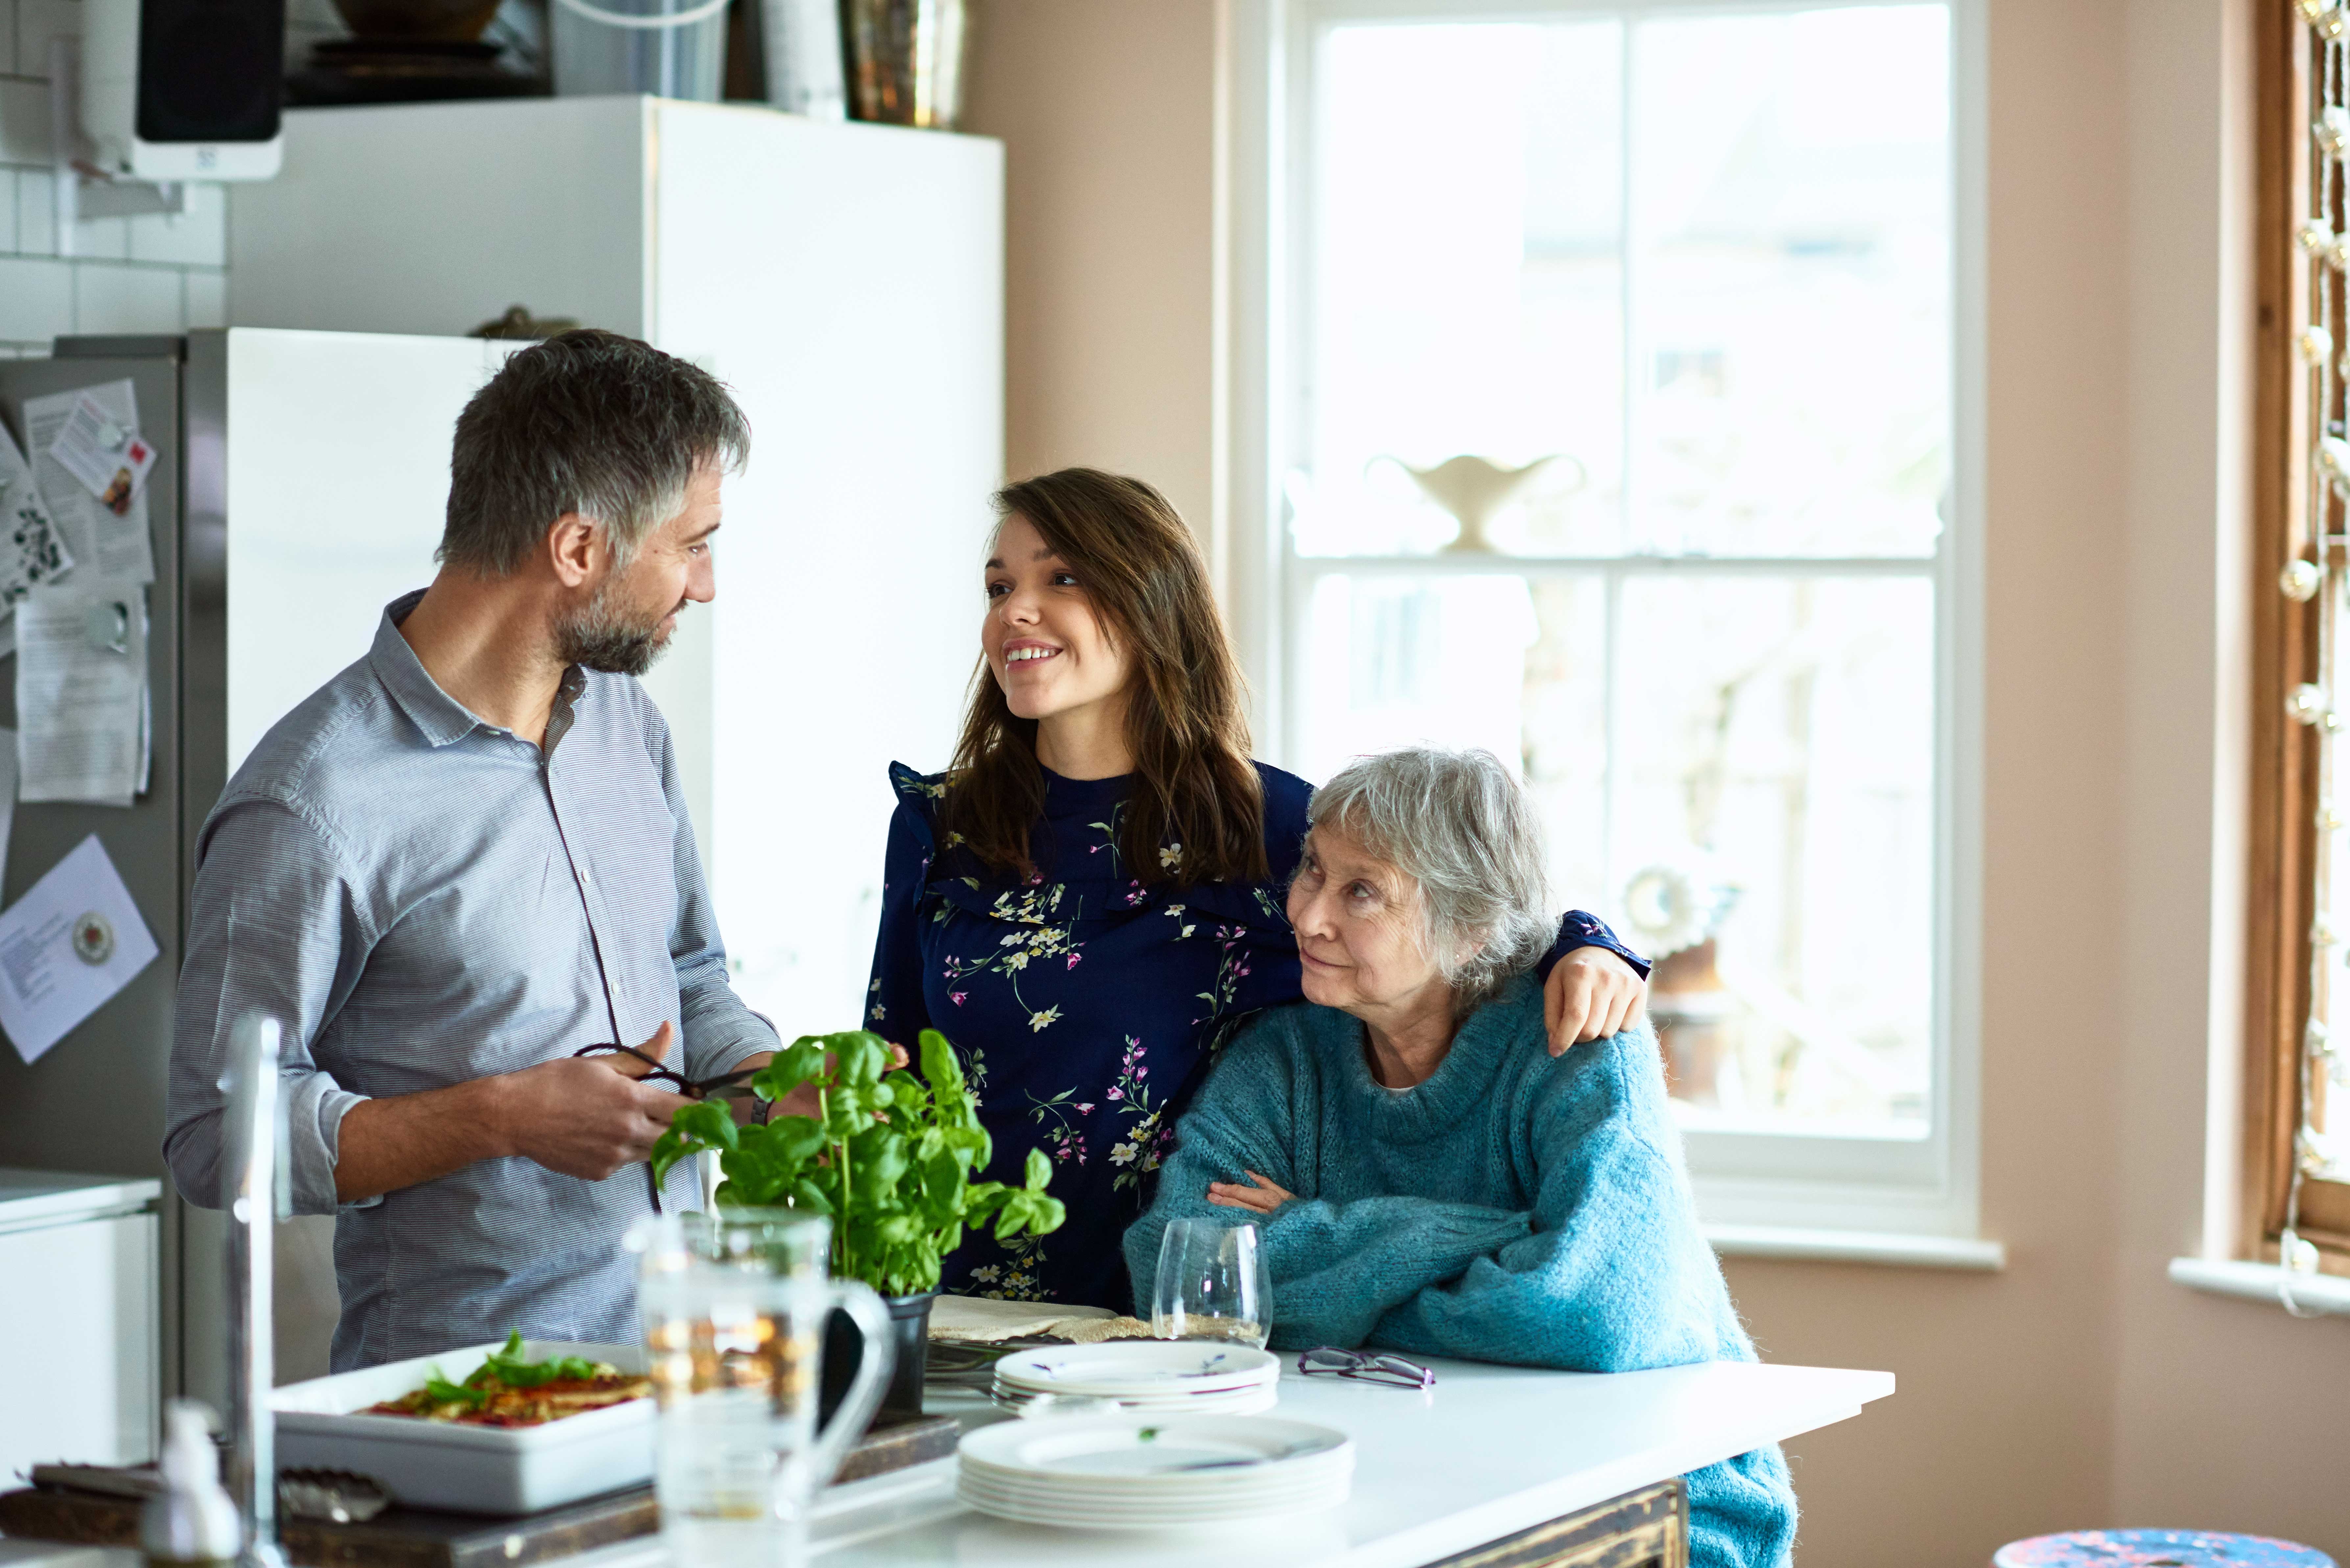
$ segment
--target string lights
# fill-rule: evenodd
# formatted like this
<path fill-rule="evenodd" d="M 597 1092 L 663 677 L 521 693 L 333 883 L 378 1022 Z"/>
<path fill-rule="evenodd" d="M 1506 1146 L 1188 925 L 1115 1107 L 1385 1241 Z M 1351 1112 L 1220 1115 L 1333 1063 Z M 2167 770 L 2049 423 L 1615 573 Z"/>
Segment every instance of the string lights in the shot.
<path fill-rule="evenodd" d="M 2314 36 L 2308 122 L 2312 151 L 2303 216 L 2293 235 L 2308 265 L 2309 317 L 2293 340 L 2311 383 L 2306 540 L 2279 574 L 2279 589 L 2293 603 L 2314 606 L 2315 679 L 2295 684 L 2283 698 L 2291 720 L 2318 731 L 2314 912 L 2309 931 L 2310 965 L 2309 1008 L 2298 1049 L 2298 1118 L 2280 1249 L 2280 1296 L 2288 1311 L 2307 1316 L 2292 1293 L 2293 1279 L 2318 1271 L 2319 1251 L 2298 1232 L 2304 1182 L 2348 1176 L 2338 1144 L 2324 1131 L 2323 1096 L 2327 1089 L 2350 1085 L 2350 1049 L 2337 1048 L 2330 1030 L 2332 965 L 2343 961 L 2341 935 L 2332 924 L 2332 872 L 2344 816 L 2334 804 L 2334 732 L 2339 731 L 2336 620 L 2346 606 L 2333 522 L 2338 509 L 2350 512 L 2350 417 L 2345 397 L 2350 355 L 2335 358 L 2336 332 L 2343 330 L 2343 277 L 2350 269 L 2350 213 L 2345 212 L 2344 178 L 2350 157 L 2350 103 L 2345 103 L 2345 35 L 2350 35 L 2350 11 L 2342 0 L 2292 0 Z"/>

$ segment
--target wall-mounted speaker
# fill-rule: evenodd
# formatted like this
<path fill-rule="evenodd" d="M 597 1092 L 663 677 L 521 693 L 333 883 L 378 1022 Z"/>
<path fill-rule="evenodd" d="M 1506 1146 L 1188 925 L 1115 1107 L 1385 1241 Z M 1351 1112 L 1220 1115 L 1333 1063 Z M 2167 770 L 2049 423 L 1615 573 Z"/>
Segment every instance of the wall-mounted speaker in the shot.
<path fill-rule="evenodd" d="M 106 173 L 145 181 L 243 181 L 272 178 L 280 169 L 285 0 L 82 0 L 81 110 L 83 124 Z"/>

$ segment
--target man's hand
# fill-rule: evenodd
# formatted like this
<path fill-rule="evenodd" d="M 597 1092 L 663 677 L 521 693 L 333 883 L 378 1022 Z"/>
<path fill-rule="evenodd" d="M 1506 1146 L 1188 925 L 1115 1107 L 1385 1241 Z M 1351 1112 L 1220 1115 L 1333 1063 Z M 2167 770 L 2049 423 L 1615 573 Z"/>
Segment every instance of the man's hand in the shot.
<path fill-rule="evenodd" d="M 338 1134 L 336 1180 L 338 1199 L 348 1204 L 432 1179 L 487 1158 L 521 1155 L 562 1174 L 599 1181 L 629 1163 L 643 1160 L 682 1099 L 636 1082 L 650 1067 L 618 1054 L 598 1057 L 560 1058 L 509 1074 L 411 1095 L 365 1100 L 344 1115 Z M 671 1050 L 675 1032 L 666 1022 L 640 1049 L 658 1061 Z"/>
<path fill-rule="evenodd" d="M 1550 1055 L 1557 1057 L 1575 1044 L 1604 1039 L 1638 1025 L 1644 1018 L 1648 984 L 1620 955 L 1599 946 L 1586 946 L 1572 951 L 1554 967 L 1544 987 L 1544 1012 Z"/>
<path fill-rule="evenodd" d="M 671 1092 L 647 1087 L 636 1081 L 651 1069 L 633 1058 L 617 1054 L 592 1058 L 556 1058 L 502 1077 L 498 1140 L 508 1154 L 522 1156 L 558 1173 L 600 1182 L 625 1166 L 644 1160 L 684 1099 Z M 639 1049 L 657 1062 L 663 1061 L 674 1040 L 674 1028 L 666 1022 Z"/>
<path fill-rule="evenodd" d="M 1211 1204 L 1244 1209 L 1259 1214 L 1271 1214 L 1283 1203 L 1293 1199 L 1295 1196 L 1254 1171 L 1243 1169 L 1253 1185 L 1211 1182 L 1206 1195 Z"/>

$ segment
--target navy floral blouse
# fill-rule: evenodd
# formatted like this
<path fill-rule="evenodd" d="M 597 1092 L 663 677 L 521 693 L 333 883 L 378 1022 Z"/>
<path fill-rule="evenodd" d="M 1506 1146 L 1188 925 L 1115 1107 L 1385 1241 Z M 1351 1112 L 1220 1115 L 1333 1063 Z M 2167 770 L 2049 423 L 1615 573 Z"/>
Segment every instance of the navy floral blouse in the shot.
<path fill-rule="evenodd" d="M 1310 784 L 1261 763 L 1270 878 L 1263 883 L 1144 884 L 1121 860 L 1118 821 L 1130 780 L 1076 781 L 1045 772 L 1046 810 L 1030 837 L 1035 877 L 991 871 L 938 826 L 944 775 L 923 776 L 898 763 L 889 770 L 899 798 L 887 847 L 882 918 L 868 996 L 868 1028 L 910 1048 L 922 1027 L 937 1027 L 960 1050 L 994 1147 L 986 1177 L 1015 1182 L 1030 1147 L 1043 1147 L 1055 1163 L 1050 1189 L 1068 1206 L 1059 1231 L 1003 1244 L 975 1233 L 946 1262 L 941 1289 L 964 1294 L 1100 1305 L 1124 1313 L 1132 1307 L 1120 1240 L 1151 1199 L 1150 1181 L 1172 1143 L 1174 1122 L 1203 1079 L 1214 1053 L 1253 1012 L 1299 999 L 1300 970 L 1284 902 L 1305 835 Z M 1647 971 L 1598 919 L 1577 911 L 1565 917 L 1551 960 L 1580 945 L 1605 945 Z M 1180 845 L 1159 849 L 1162 867 L 1180 865 Z"/>

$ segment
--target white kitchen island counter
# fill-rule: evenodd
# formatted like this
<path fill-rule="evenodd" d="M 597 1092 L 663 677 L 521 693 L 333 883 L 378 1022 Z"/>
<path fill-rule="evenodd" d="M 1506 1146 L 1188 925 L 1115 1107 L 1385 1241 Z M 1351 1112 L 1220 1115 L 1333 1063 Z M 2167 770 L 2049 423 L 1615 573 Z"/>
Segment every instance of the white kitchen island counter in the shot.
<path fill-rule="evenodd" d="M 1891 1373 L 1727 1362 L 1601 1376 L 1432 1359 L 1438 1385 L 1426 1393 L 1285 1372 L 1276 1415 L 1341 1428 L 1356 1439 L 1358 1461 L 1348 1503 L 1326 1512 L 1179 1532 L 1064 1531 L 993 1520 L 955 1501 L 953 1458 L 835 1488 L 818 1507 L 811 1548 L 825 1568 L 881 1568 L 881 1564 L 1052 1565 L 1149 1568 L 1415 1568 L 1690 1470 L 1859 1414 L 1864 1404 L 1894 1392 Z M 579 1568 L 650 1568 L 668 1560 L 655 1542 L 619 1545 L 571 1560 Z M 967 1416 L 969 1425 L 996 1417 L 977 1397 L 931 1390 L 931 1410 Z"/>

